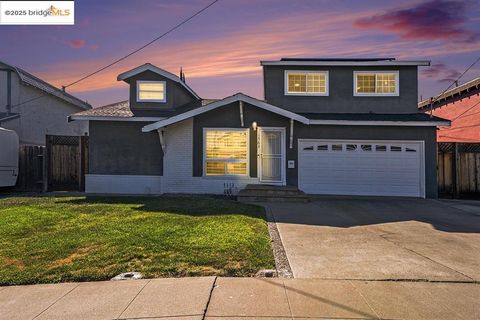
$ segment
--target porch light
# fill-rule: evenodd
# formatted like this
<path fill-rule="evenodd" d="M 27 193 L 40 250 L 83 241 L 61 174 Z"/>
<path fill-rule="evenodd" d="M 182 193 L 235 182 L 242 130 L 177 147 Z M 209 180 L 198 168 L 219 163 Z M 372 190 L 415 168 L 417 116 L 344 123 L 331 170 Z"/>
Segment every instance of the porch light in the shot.
<path fill-rule="evenodd" d="M 257 129 L 257 122 L 255 121 L 253 122 L 252 123 L 252 127 L 255 132 Z"/>

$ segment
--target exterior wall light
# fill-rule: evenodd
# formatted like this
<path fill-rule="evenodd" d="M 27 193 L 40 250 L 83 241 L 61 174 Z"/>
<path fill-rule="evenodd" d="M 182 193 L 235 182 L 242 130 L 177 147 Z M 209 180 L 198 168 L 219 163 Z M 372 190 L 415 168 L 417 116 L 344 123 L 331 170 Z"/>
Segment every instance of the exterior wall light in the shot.
<path fill-rule="evenodd" d="M 255 132 L 257 129 L 257 123 L 255 120 L 252 124 L 252 127 Z"/>

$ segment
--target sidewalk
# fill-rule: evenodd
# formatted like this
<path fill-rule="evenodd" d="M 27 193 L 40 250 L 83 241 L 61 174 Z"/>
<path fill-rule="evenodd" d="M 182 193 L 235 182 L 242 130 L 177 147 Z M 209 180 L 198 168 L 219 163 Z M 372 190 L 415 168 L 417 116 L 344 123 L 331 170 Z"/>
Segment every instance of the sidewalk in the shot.
<path fill-rule="evenodd" d="M 181 278 L 53 284 L 24 286 L 0 287 L 0 319 L 166 319 L 294 319 L 346 318 L 353 319 L 480 319 L 480 285 L 472 283 L 442 283 L 298 279 L 272 279 L 203 277 L 201 278 Z"/>

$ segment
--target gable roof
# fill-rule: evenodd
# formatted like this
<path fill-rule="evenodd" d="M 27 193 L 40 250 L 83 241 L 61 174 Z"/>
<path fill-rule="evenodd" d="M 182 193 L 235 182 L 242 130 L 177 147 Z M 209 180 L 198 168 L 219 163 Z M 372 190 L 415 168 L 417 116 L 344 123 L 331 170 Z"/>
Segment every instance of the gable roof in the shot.
<path fill-rule="evenodd" d="M 8 64 L 4 62 L 0 61 L 0 64 L 3 64 L 7 68 L 13 71 L 17 74 L 20 79 L 22 83 L 32 86 L 42 91 L 52 95 L 65 101 L 76 106 L 86 110 L 92 108 L 90 104 L 60 89 L 37 77 L 18 67 Z"/>
<path fill-rule="evenodd" d="M 263 66 L 268 65 L 291 66 L 429 66 L 431 61 L 425 60 L 397 60 L 394 58 L 282 58 L 277 61 L 262 61 L 259 63 Z"/>
<path fill-rule="evenodd" d="M 430 108 L 433 100 L 433 107 L 435 108 L 446 103 L 447 100 L 456 100 L 460 98 L 467 97 L 476 94 L 480 94 L 480 76 L 474 79 L 463 84 L 448 90 L 442 93 L 422 101 L 418 103 L 418 108 L 423 109 L 428 107 Z"/>
<path fill-rule="evenodd" d="M 165 77 L 171 80 L 180 84 L 196 98 L 199 99 L 201 98 L 183 81 L 177 76 L 150 63 L 145 63 L 145 64 L 125 72 L 118 75 L 117 79 L 118 81 L 127 79 L 138 74 L 146 71 L 150 71 L 156 73 Z"/>
<path fill-rule="evenodd" d="M 148 132 L 173 124 L 206 112 L 208 112 L 220 107 L 227 105 L 234 102 L 242 101 L 263 109 L 283 116 L 300 122 L 305 124 L 309 124 L 309 120 L 303 116 L 275 106 L 241 93 L 236 94 L 208 104 L 204 106 L 177 115 L 148 125 L 142 128 L 142 132 Z"/>

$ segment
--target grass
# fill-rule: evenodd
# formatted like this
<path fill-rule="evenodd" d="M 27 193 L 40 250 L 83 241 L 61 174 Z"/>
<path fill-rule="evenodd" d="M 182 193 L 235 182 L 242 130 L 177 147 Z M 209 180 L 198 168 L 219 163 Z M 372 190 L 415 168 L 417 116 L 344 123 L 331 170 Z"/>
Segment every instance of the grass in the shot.
<path fill-rule="evenodd" d="M 274 264 L 263 208 L 231 201 L 207 198 L 187 198 L 153 197 L 143 198 L 121 197 L 98 198 L 74 197 L 13 197 L 0 200 L 0 285 L 47 283 L 79 281 L 106 280 L 122 272 L 139 271 L 147 277 L 168 277 L 213 275 L 232 276 L 251 276 L 261 268 L 273 268 Z"/>

